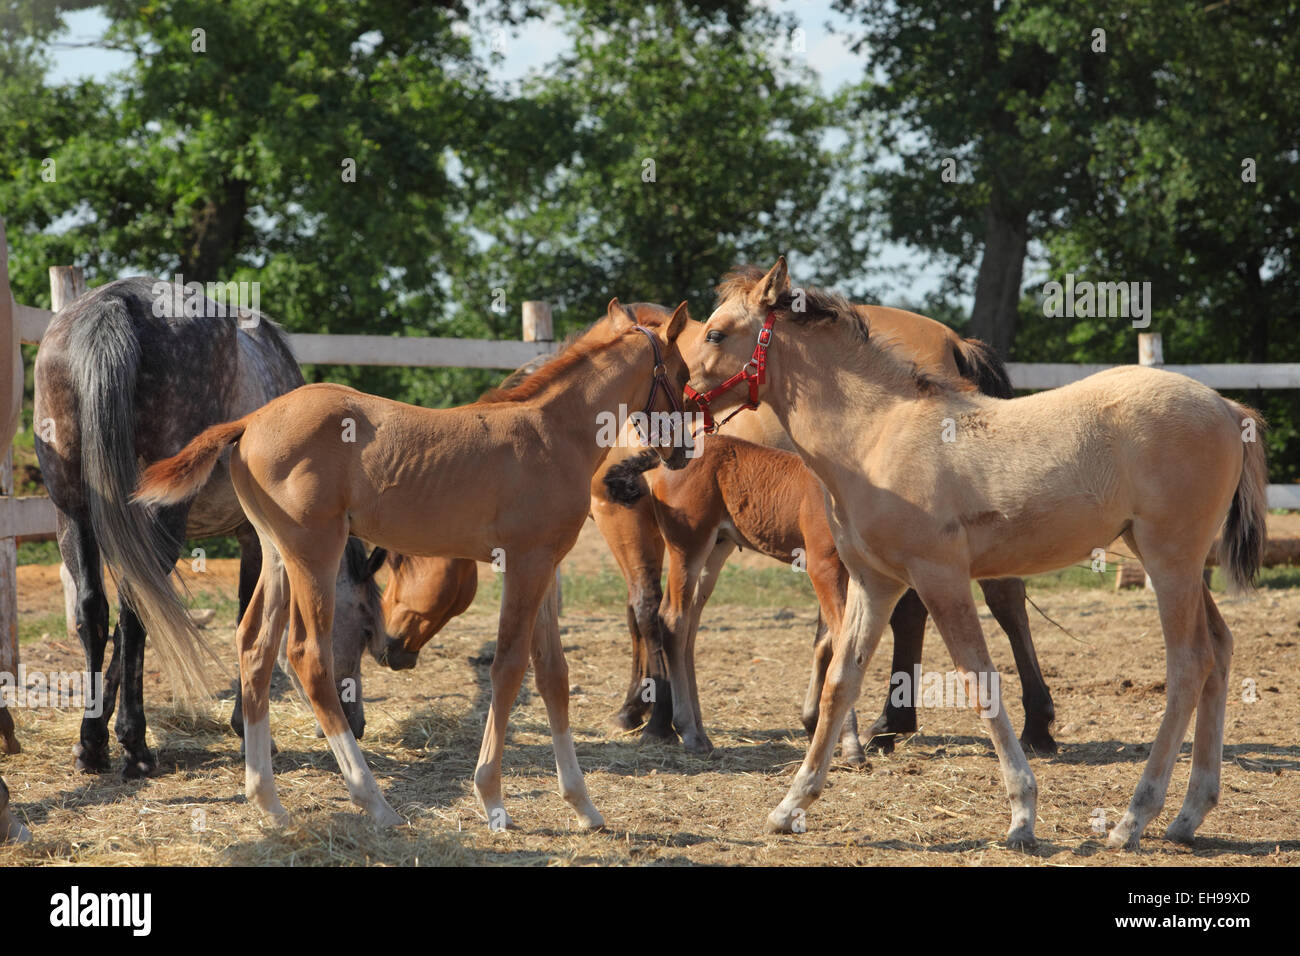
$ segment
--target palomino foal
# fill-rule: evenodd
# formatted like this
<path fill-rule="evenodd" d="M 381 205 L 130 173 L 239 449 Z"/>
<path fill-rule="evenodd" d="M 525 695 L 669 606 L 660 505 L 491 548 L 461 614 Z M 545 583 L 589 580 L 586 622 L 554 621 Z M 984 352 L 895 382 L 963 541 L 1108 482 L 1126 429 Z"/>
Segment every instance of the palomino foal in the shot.
<path fill-rule="evenodd" d="M 822 696 L 818 729 L 787 796 L 768 818 L 775 830 L 799 830 L 806 809 L 823 790 L 835 736 L 900 593 L 912 585 L 929 609 L 959 671 L 994 694 L 979 703 L 996 748 L 1012 809 L 1009 844 L 1033 843 L 1037 785 L 1002 705 L 968 582 L 975 577 L 1026 575 L 1065 567 L 1122 536 L 1146 567 L 1157 595 L 1167 654 L 1167 707 L 1151 753 L 1128 810 L 1109 836 L 1110 845 L 1135 848 L 1145 827 L 1163 806 L 1173 765 L 1194 709 L 1198 712 L 1189 792 L 1166 837 L 1187 843 L 1218 798 L 1223 728 L 1232 638 L 1201 575 L 1206 555 L 1226 515 L 1219 558 L 1234 588 L 1247 588 L 1263 559 L 1267 471 L 1259 414 L 1182 375 L 1144 367 L 1119 367 L 1058 389 L 1009 400 L 992 399 L 926 375 L 872 325 L 871 311 L 813 289 L 794 295 L 782 258 L 766 275 L 736 284 L 707 321 L 704 340 L 687 362 L 701 391 L 722 382 L 754 353 L 756 333 L 765 354 L 752 375 L 805 461 L 826 486 L 837 548 L 850 573 L 845 619 Z"/>
<path fill-rule="evenodd" d="M 498 643 L 492 667 L 492 699 L 474 781 L 475 791 L 494 830 L 510 824 L 502 800 L 500 770 L 509 712 L 531 657 L 550 723 L 562 795 L 588 828 L 604 824 L 588 797 L 568 721 L 568 674 L 557 627 L 534 628 L 559 562 L 575 542 L 588 511 L 587 485 L 608 451 L 601 443 L 600 417 L 630 408 L 662 413 L 676 411 L 687 374 L 674 342 L 688 318 L 684 302 L 660 328 L 646 329 L 614 299 L 602 321 L 521 385 L 460 408 L 428 410 L 330 384 L 303 387 L 236 422 L 208 429 L 175 456 L 147 469 L 136 497 L 157 504 L 180 501 L 200 486 L 224 449 L 235 442 L 229 465 L 238 498 L 261 539 L 265 557 L 261 576 L 238 633 L 246 731 L 246 792 L 277 823 L 288 820 L 273 781 L 267 711 L 271 670 L 283 625 L 289 623 L 289 658 L 302 681 L 348 785 L 351 798 L 383 825 L 402 822 L 381 794 L 334 695 L 329 648 L 335 571 L 348 531 L 391 551 L 489 561 L 504 551 L 506 564 Z M 681 467 L 686 451 L 674 435 L 656 446 L 670 467 Z"/>

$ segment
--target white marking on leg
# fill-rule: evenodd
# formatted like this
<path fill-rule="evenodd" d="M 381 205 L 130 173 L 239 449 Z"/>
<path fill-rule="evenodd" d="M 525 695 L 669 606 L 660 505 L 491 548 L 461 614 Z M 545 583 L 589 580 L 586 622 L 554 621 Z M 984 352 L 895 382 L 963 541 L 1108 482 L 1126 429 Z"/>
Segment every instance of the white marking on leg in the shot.
<path fill-rule="evenodd" d="M 352 801 L 364 809 L 382 826 L 396 826 L 405 823 L 402 817 L 393 810 L 384 797 L 367 764 L 354 735 L 350 729 L 341 733 L 327 736 L 327 740 L 344 776 Z"/>
<path fill-rule="evenodd" d="M 571 730 L 567 729 L 562 732 L 553 733 L 553 744 L 562 798 L 576 811 L 583 827 L 590 829 L 603 827 L 605 821 L 590 799 L 585 784 L 585 780 L 577 759 L 575 745 Z"/>
<path fill-rule="evenodd" d="M 245 742 L 246 774 L 245 793 L 248 800 L 252 802 L 278 826 L 286 826 L 291 822 L 289 815 L 278 799 L 272 764 L 272 743 L 269 728 L 269 716 L 265 715 L 256 722 L 245 721 Z"/>

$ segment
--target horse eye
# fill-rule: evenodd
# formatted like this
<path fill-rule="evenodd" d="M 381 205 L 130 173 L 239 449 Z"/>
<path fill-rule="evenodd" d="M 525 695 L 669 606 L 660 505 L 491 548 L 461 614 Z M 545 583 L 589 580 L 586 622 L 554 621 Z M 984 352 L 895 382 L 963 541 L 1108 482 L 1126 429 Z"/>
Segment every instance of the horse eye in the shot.
<path fill-rule="evenodd" d="M 706 336 L 706 341 L 713 344 L 717 344 L 723 341 L 725 334 L 718 330 L 710 330 Z"/>

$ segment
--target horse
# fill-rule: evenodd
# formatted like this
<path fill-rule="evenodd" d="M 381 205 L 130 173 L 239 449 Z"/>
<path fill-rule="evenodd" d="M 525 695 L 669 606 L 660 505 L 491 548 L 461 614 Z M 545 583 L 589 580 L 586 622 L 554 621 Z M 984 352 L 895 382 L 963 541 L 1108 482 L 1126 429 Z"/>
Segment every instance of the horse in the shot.
<path fill-rule="evenodd" d="M 724 407 L 737 400 L 717 388 L 729 379 L 753 383 L 754 399 L 768 402 L 806 463 L 825 486 L 836 547 L 850 574 L 843 622 L 819 704 L 819 725 L 788 793 L 767 819 L 774 832 L 803 831 L 807 809 L 823 791 L 836 731 L 859 690 L 863 672 L 899 595 L 913 586 L 931 613 L 960 674 L 983 690 L 974 702 L 993 740 L 1012 810 L 1007 845 L 1033 846 L 1038 783 L 1009 724 L 970 591 L 971 578 L 1034 574 L 1065 567 L 1122 537 L 1146 568 L 1157 596 L 1167 658 L 1166 711 L 1128 809 L 1107 837 L 1108 846 L 1135 850 L 1148 823 L 1163 808 L 1173 765 L 1194 709 L 1197 713 L 1190 780 L 1184 803 L 1165 838 L 1189 844 L 1206 813 L 1217 803 L 1232 636 L 1202 578 L 1202 565 L 1222 524 L 1219 558 L 1233 591 L 1249 589 L 1264 557 L 1267 471 L 1260 414 L 1187 377 L 1160 368 L 1116 367 L 1060 388 L 1013 399 L 998 399 L 928 373 L 893 336 L 877 327 L 874 310 L 818 289 L 792 289 L 784 257 L 769 270 L 744 270 L 725 280 L 699 346 L 685 356 L 693 378 L 685 396 Z M 730 370 L 747 361 L 738 378 Z"/>
<path fill-rule="evenodd" d="M 77 770 L 99 773 L 109 769 L 108 722 L 121 692 L 116 732 L 125 753 L 123 777 L 143 777 L 157 772 L 157 759 L 147 745 L 143 697 L 143 660 L 146 631 L 177 688 L 206 691 L 203 663 L 206 645 L 168 578 L 187 536 L 197 538 L 234 534 L 241 548 L 239 600 L 242 619 L 261 565 L 259 542 L 240 509 L 223 462 L 191 502 L 157 510 L 127 505 L 137 479 L 138 462 L 170 457 L 207 426 L 243 415 L 304 383 L 282 331 L 262 314 L 217 304 L 176 284 L 139 277 L 114 281 L 90 291 L 56 315 L 44 337 L 35 362 L 36 452 L 49 495 L 56 509 L 59 553 L 75 584 L 75 625 L 91 675 L 102 672 L 108 636 L 108 607 L 101 567 L 105 562 L 119 583 L 119 610 L 113 653 L 105 675 L 103 713 L 85 712 L 74 754 Z M 365 635 L 376 655 L 383 649 L 377 592 L 371 579 L 384 554 L 369 562 L 357 541 L 337 568 L 342 597 L 338 625 Z M 335 662 L 349 719 L 358 734 L 364 725 L 358 656 Z M 238 700 L 231 726 L 242 731 Z"/>
<path fill-rule="evenodd" d="M 655 616 L 665 599 L 661 587 L 664 547 L 662 522 L 656 518 L 648 483 L 635 477 L 637 452 L 633 449 L 617 460 L 614 452 L 592 485 L 592 514 L 628 582 L 628 624 L 633 638 L 633 676 L 625 702 L 614 718 L 615 727 L 629 731 L 644 723 L 643 739 L 673 738 L 673 701 L 671 679 L 653 670 L 659 641 L 644 638 L 658 626 Z M 1050 730 L 1056 716 L 1051 696 L 1041 672 L 1029 626 L 1024 585 L 1020 579 L 987 579 L 979 581 L 987 606 L 1007 635 L 1021 679 L 1025 722 L 1020 739 L 1025 748 L 1041 753 L 1055 753 L 1057 746 Z M 1014 393 L 999 360 L 974 340 L 966 340 L 934 320 L 897 309 L 875 308 L 876 319 L 894 330 L 935 373 L 967 379 L 987 394 L 1008 397 Z M 894 641 L 891 674 L 912 675 L 921 662 L 928 611 L 911 589 L 897 603 L 890 620 Z M 867 732 L 867 750 L 892 753 L 897 736 L 917 731 L 916 695 L 897 695 L 887 689 L 882 713 Z M 767 406 L 760 405 L 749 414 L 733 417 L 728 436 L 751 443 L 793 452 L 790 440 Z M 857 763 L 856 715 L 851 709 L 841 743 L 847 760 Z M 823 619 L 814 637 L 815 662 L 831 652 Z M 801 720 L 811 736 L 817 722 L 817 699 L 806 699 Z M 670 510 L 704 516 L 683 494 L 673 494 Z M 647 679 L 655 682 L 657 693 L 652 710 L 644 695 Z M 680 487 L 700 466 L 693 464 L 671 482 Z M 707 737 L 698 731 L 693 737 L 700 752 L 708 752 Z M 682 350 L 690 349 L 700 335 L 681 339 Z M 794 516 L 789 514 L 782 523 L 793 528 Z M 700 442 L 707 457 L 709 442 Z M 717 568 L 726 560 L 718 556 Z M 693 669 L 690 652 L 686 662 Z"/>
<path fill-rule="evenodd" d="M 800 718 L 810 738 L 816 731 L 820 695 L 831 656 L 832 639 L 842 620 L 847 574 L 839 558 L 829 526 L 821 484 L 796 454 L 719 434 L 700 442 L 702 451 L 684 470 L 659 475 L 650 483 L 636 479 L 658 463 L 644 452 L 606 471 L 609 499 L 630 504 L 646 495 L 652 503 L 655 520 L 668 548 L 668 583 L 659 614 L 671 672 L 691 693 L 673 696 L 673 724 L 682 730 L 684 747 L 690 752 L 705 753 L 713 750 L 701 723 L 694 660 L 694 646 L 701 613 L 716 584 L 721 568 L 737 547 L 747 548 L 790 565 L 799 562 L 813 586 L 820 612 L 814 643 L 813 666 Z M 994 616 L 1012 622 L 1007 630 L 1017 657 L 1026 656 L 1033 662 L 1023 681 L 1027 725 L 1021 739 L 1043 739 L 1054 716 L 1025 622 L 1019 627 L 1024 605 L 1022 581 L 979 581 Z M 891 617 L 896 656 L 919 647 L 927 615 L 921 602 L 900 600 Z M 840 746 L 845 760 L 853 765 L 865 762 L 854 709 L 850 707 L 841 731 Z M 888 694 L 884 722 L 896 713 L 915 721 L 915 695 Z M 884 749 L 881 737 L 872 735 L 874 748 Z M 910 662 L 902 674 L 912 675 Z"/>
<path fill-rule="evenodd" d="M 402 822 L 380 791 L 333 695 L 329 652 L 333 594 L 331 568 L 349 532 L 396 552 L 480 560 L 505 559 L 505 575 L 497 646 L 492 665 L 492 697 L 473 788 L 492 829 L 511 825 L 502 800 L 500 770 L 509 712 L 532 655 L 538 689 L 547 708 L 562 795 L 586 828 L 603 827 L 603 819 L 588 797 L 568 721 L 568 674 L 553 604 L 556 565 L 574 544 L 588 512 L 587 486 L 611 444 L 602 421 L 641 403 L 647 416 L 678 414 L 687 374 L 675 341 L 687 321 L 685 302 L 662 324 L 645 326 L 662 315 L 623 306 L 614 298 L 601 321 L 520 385 L 456 409 L 424 409 L 334 385 L 307 385 L 234 422 L 209 428 L 174 457 L 148 467 L 134 499 L 159 506 L 186 501 L 202 484 L 229 445 L 232 483 L 264 549 L 263 569 L 237 636 L 246 723 L 246 794 L 276 824 L 290 819 L 278 798 L 271 769 L 266 698 L 273 661 L 285 620 L 289 620 L 289 658 L 301 677 L 347 783 L 350 798 L 383 826 Z M 685 462 L 686 443 L 670 432 L 647 437 L 671 468 Z"/>

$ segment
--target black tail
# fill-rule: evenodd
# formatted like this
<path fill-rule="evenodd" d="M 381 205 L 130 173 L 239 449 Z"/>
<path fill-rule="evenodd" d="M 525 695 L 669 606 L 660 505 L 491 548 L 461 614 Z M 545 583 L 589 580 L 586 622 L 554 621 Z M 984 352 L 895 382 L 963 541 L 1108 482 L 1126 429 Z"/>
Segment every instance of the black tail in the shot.
<path fill-rule="evenodd" d="M 1003 363 L 990 346 L 978 339 L 967 338 L 953 345 L 953 357 L 960 375 L 976 384 L 979 391 L 992 397 L 1005 398 L 1014 398 L 1014 391 Z"/>
<path fill-rule="evenodd" d="M 640 453 L 610 467 L 603 478 L 609 499 L 615 503 L 631 506 L 647 494 L 649 490 L 644 478 L 645 472 L 659 465 L 662 460 L 659 454 L 652 449 Z"/>

